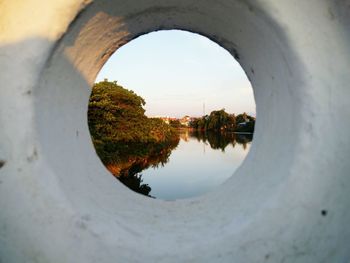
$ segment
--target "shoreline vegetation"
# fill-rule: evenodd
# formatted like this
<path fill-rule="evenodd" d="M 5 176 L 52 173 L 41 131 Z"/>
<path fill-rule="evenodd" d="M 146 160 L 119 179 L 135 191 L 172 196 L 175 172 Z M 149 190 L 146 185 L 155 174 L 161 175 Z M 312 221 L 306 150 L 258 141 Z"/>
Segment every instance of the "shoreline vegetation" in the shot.
<path fill-rule="evenodd" d="M 105 81 L 94 84 L 90 98 L 88 112 L 88 122 L 91 135 L 96 151 L 104 164 L 107 165 L 112 162 L 126 161 L 125 159 L 143 158 L 150 155 L 161 152 L 161 150 L 179 140 L 176 129 L 157 118 L 148 118 L 143 107 L 145 103 L 144 99 L 130 90 L 125 89 L 117 84 L 118 83 Z"/>
<path fill-rule="evenodd" d="M 118 85 L 116 81 L 112 82 L 105 80 L 94 85 L 92 91 L 90 98 L 88 110 L 88 124 L 93 143 L 97 154 L 107 169 L 117 178 L 131 189 L 135 191 L 149 196 L 150 186 L 143 184 L 139 172 L 151 166 L 156 167 L 165 163 L 168 159 L 172 150 L 178 145 L 180 139 L 177 130 L 158 118 L 148 118 L 143 107 L 145 103 L 144 99 L 133 92 Z"/>
<path fill-rule="evenodd" d="M 178 128 L 182 128 L 201 131 L 216 131 L 214 132 L 222 131 L 240 133 L 254 133 L 255 123 L 255 117 L 250 116 L 246 113 L 243 113 L 236 116 L 235 114 L 230 114 L 225 111 L 224 109 L 213 111 L 209 114 L 198 118 L 186 116 L 179 120 L 172 120 L 168 123 L 172 126 Z"/>
<path fill-rule="evenodd" d="M 145 115 L 145 100 L 134 92 L 124 88 L 115 81 L 110 82 L 106 78 L 104 81 L 94 84 L 90 98 L 88 110 L 88 124 L 93 143 L 97 154 L 107 169 L 124 184 L 136 192 L 152 197 L 150 193 L 151 187 L 146 184 L 142 184 L 141 171 L 150 167 L 164 166 L 168 162 L 170 154 L 179 144 L 181 131 L 186 130 L 199 140 L 209 140 L 215 149 L 223 149 L 230 143 L 234 144 L 239 136 L 230 135 L 228 139 L 224 139 L 226 133 L 254 133 L 255 118 L 250 116 L 245 113 L 237 115 L 226 113 L 224 109 L 212 112 L 208 115 L 198 118 L 186 116 L 182 119 L 168 118 L 150 118 Z M 238 143 L 246 143 L 251 141 L 251 137 L 247 139 L 238 139 Z"/>

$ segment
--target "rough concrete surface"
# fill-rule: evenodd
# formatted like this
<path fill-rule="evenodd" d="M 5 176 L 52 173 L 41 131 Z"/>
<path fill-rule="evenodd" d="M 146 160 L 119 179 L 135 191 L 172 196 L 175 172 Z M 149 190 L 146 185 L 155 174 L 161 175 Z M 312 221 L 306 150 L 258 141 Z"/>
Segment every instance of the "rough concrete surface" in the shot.
<path fill-rule="evenodd" d="M 0 214 L 0 263 L 40 262 L 227 262 L 250 263 L 271 262 L 350 263 L 350 164 L 348 160 L 350 155 L 350 88 L 350 1 L 346 0 L 281 0 L 138 0 L 113 0 L 86 1 L 80 0 L 20 1 L 5 0 L 0 2 Z M 182 29 L 207 36 L 228 50 L 241 64 L 253 85 L 257 109 L 257 124 L 252 147 L 244 163 L 224 185 L 201 197 L 170 202 L 145 198 L 116 183 L 100 162 L 92 145 L 87 124 L 87 108 L 91 87 L 98 72 L 114 51 L 137 36 L 160 29 Z"/>

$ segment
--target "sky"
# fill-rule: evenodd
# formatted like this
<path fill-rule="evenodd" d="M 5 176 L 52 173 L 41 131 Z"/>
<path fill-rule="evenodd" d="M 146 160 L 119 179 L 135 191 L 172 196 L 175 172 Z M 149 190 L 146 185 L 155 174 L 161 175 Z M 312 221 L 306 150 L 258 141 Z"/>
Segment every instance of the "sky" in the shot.
<path fill-rule="evenodd" d="M 106 63 L 101 70 L 97 77 L 96 82 L 102 81 L 106 78 L 110 81 L 115 81 L 125 88 L 133 91 L 145 99 L 146 103 L 145 108 L 147 117 L 162 116 L 167 116 L 180 118 L 186 115 L 197 117 L 207 114 L 214 110 L 224 109 L 229 113 L 239 114 L 245 112 L 255 116 L 255 104 L 252 87 L 243 70 L 231 54 L 214 42 L 203 36 L 185 31 L 173 30 L 153 32 L 139 37 L 131 41 L 117 50 Z"/>

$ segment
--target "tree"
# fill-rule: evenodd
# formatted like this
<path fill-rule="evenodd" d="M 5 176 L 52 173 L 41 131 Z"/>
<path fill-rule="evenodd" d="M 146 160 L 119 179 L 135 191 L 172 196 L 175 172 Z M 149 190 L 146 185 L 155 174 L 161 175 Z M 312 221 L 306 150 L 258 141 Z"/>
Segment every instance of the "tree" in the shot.
<path fill-rule="evenodd" d="M 254 132 L 255 124 L 255 118 L 251 116 L 250 116 L 244 112 L 245 113 L 237 115 L 236 120 L 237 125 L 236 130 L 238 132 L 247 132 L 252 133 Z"/>
<path fill-rule="evenodd" d="M 176 128 L 176 129 L 181 128 L 181 124 L 179 120 L 175 119 L 177 120 L 170 120 L 169 124 L 170 124 L 171 127 Z"/>
<path fill-rule="evenodd" d="M 218 111 L 212 111 L 209 116 L 208 120 L 207 129 L 210 130 L 221 130 L 226 129 L 229 123 L 229 114 L 224 111 L 226 110 L 222 109 Z"/>
<path fill-rule="evenodd" d="M 159 151 L 172 140 L 178 140 L 178 135 L 176 130 L 159 119 L 147 118 L 144 111 L 145 100 L 130 90 L 125 89 L 118 85 L 116 81 L 112 82 L 106 80 L 96 83 L 93 87 L 89 103 L 88 116 L 88 122 L 90 131 L 97 153 L 105 164 L 127 158 L 131 156 L 138 157 L 143 157 L 148 155 L 154 151 Z"/>

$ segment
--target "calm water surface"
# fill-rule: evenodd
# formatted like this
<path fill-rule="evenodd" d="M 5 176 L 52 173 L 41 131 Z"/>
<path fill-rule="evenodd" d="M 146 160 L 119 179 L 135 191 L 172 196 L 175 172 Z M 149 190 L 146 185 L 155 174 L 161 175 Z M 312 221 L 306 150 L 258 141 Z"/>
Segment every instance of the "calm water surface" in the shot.
<path fill-rule="evenodd" d="M 152 197 L 167 200 L 171 200 L 187 198 L 197 196 L 211 190 L 221 184 L 230 177 L 242 162 L 249 151 L 252 138 L 252 135 L 237 134 L 231 133 L 202 133 L 186 131 L 180 133 L 180 141 L 175 149 L 169 150 L 169 154 L 164 158 L 164 156 L 156 163 L 153 161 L 149 168 L 129 174 L 133 180 L 124 180 L 118 177 L 127 187 L 130 182 L 134 185 L 136 179 L 137 189 L 132 189 Z"/>

